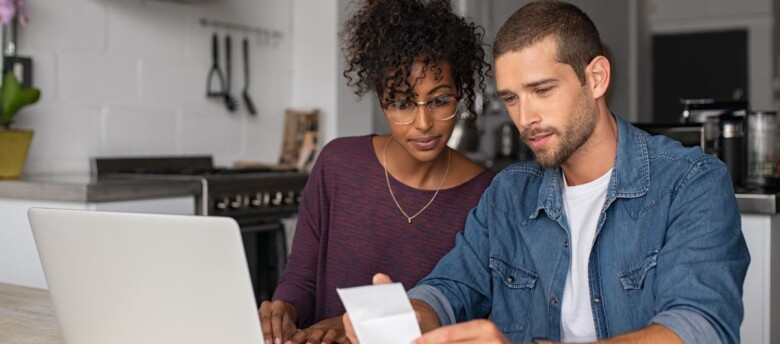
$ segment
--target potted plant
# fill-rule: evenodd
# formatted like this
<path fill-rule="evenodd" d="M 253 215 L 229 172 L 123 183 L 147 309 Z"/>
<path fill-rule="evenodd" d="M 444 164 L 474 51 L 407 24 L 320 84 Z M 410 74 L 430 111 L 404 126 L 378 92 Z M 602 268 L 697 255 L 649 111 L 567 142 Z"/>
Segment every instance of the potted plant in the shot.
<path fill-rule="evenodd" d="M 0 22 L 2 30 L 2 44 L 0 48 L 0 66 L 2 66 L 2 84 L 0 84 L 0 179 L 18 178 L 21 174 L 32 137 L 32 130 L 18 130 L 12 129 L 13 120 L 18 111 L 25 106 L 37 102 L 40 96 L 40 90 L 33 88 L 23 88 L 10 68 L 6 67 L 5 59 L 16 57 L 16 30 L 18 21 L 25 25 L 28 21 L 25 8 L 25 0 L 0 0 Z"/>

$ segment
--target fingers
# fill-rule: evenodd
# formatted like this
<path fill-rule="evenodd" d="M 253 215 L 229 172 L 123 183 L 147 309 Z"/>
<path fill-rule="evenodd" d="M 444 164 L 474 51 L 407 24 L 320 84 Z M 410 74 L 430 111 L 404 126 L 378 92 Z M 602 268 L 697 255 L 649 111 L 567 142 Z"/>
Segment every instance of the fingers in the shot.
<path fill-rule="evenodd" d="M 299 331 L 286 343 L 299 344 L 319 344 L 323 342 L 322 338 L 325 333 L 325 330 L 318 328 L 311 328 Z"/>
<path fill-rule="evenodd" d="M 271 317 L 271 303 L 268 301 L 263 301 L 258 312 L 259 314 L 263 336 L 265 339 L 265 344 L 271 344 L 271 338 L 273 338 L 272 334 Z"/>
<path fill-rule="evenodd" d="M 461 343 L 507 343 L 506 339 L 503 335 L 493 323 L 487 320 L 479 319 L 450 326 L 442 327 L 427 333 L 413 342 L 416 344 L 431 344 L 450 343 L 454 342 Z"/>
<path fill-rule="evenodd" d="M 274 302 L 271 307 L 272 308 L 271 319 L 271 326 L 273 335 L 274 343 L 279 344 L 283 342 L 287 338 L 282 338 L 283 333 L 283 329 L 284 307 L 278 307 L 277 302 Z"/>
<path fill-rule="evenodd" d="M 278 300 L 273 302 L 263 301 L 258 312 L 259 314 L 262 331 L 265 339 L 265 344 L 280 344 L 295 333 L 296 327 L 288 313 L 288 309 L 284 302 Z"/>
<path fill-rule="evenodd" d="M 372 281 L 373 284 L 387 284 L 392 283 L 392 281 L 388 275 L 382 273 L 378 273 L 373 276 Z"/>
<path fill-rule="evenodd" d="M 338 332 L 332 329 L 329 329 L 322 338 L 321 342 L 326 344 L 330 344 L 335 342 L 338 336 Z"/>
<path fill-rule="evenodd" d="M 338 332 L 334 329 L 322 328 L 309 328 L 304 330 L 300 330 L 285 343 L 298 344 L 323 344 L 330 344 L 334 343 L 338 336 Z"/>
<path fill-rule="evenodd" d="M 358 344 L 359 342 L 357 339 L 356 335 L 353 328 L 349 317 L 347 313 L 345 313 L 342 318 L 342 320 L 347 338 L 352 344 Z"/>

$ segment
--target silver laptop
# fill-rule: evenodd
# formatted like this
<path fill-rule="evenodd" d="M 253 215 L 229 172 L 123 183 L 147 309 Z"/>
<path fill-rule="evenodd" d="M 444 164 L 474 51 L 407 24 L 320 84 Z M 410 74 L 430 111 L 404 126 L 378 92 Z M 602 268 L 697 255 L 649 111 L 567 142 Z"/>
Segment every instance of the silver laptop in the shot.
<path fill-rule="evenodd" d="M 185 343 L 189 344 L 238 343 L 262 343 L 263 339 L 238 224 L 231 218 L 140 214 L 31 208 L 28 215 L 54 306 L 66 344 L 122 344 Z"/>

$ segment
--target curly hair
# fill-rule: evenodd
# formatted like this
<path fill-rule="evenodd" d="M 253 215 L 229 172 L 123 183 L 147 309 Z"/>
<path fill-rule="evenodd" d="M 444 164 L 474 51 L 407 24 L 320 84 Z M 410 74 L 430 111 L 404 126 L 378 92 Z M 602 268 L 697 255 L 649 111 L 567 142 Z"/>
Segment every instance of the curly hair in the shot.
<path fill-rule="evenodd" d="M 454 14 L 448 0 L 364 0 L 362 5 L 346 23 L 341 35 L 346 64 L 343 74 L 348 80 L 348 85 L 355 88 L 355 94 L 361 97 L 371 90 L 375 91 L 381 102 L 392 101 L 400 89 L 406 96 L 407 100 L 413 99 L 413 84 L 409 81 L 413 63 L 421 59 L 425 67 L 420 79 L 425 78 L 425 70 L 433 70 L 437 79 L 441 78 L 438 63 L 445 62 L 449 64 L 456 87 L 463 97 L 463 104 L 470 114 L 468 121 L 472 125 L 476 117 L 476 89 L 484 93 L 486 75 L 490 70 L 483 47 L 484 29 Z"/>

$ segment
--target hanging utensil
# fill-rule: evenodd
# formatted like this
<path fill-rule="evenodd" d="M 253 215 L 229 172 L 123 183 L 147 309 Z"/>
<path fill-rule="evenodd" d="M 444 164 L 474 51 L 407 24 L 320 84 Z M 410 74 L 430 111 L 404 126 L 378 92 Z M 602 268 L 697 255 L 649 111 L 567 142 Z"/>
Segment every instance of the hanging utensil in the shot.
<path fill-rule="evenodd" d="M 225 38 L 226 60 L 226 79 L 224 91 L 224 100 L 227 108 L 230 112 L 234 112 L 237 108 L 237 102 L 235 98 L 230 94 L 231 87 L 232 65 L 232 46 L 231 39 L 230 35 L 226 35 Z"/>
<path fill-rule="evenodd" d="M 212 65 L 209 71 L 207 78 L 207 97 L 223 97 L 225 93 L 225 79 L 223 74 L 219 66 L 218 39 L 217 35 L 215 32 L 212 37 Z M 213 83 L 213 78 L 216 76 L 218 82 L 218 86 L 215 90 Z"/>
<path fill-rule="evenodd" d="M 242 97 L 246 107 L 248 111 L 251 115 L 256 115 L 256 110 L 253 102 L 248 91 L 249 85 L 249 72 L 248 43 L 248 39 L 244 37 L 242 44 L 243 59 L 244 73 L 244 85 L 242 93 Z"/>

